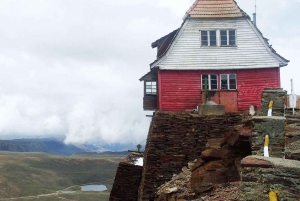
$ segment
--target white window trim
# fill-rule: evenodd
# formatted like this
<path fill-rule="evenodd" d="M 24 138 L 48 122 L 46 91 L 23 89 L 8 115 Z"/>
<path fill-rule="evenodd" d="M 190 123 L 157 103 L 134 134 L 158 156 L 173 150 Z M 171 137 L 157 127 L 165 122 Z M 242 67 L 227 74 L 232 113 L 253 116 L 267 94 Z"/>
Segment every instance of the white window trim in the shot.
<path fill-rule="evenodd" d="M 221 29 L 219 30 L 220 38 L 220 46 L 222 47 L 226 47 L 230 46 L 228 47 L 233 47 L 237 46 L 237 33 L 236 29 Z M 229 35 L 229 31 L 235 31 L 235 45 L 229 45 L 230 41 Z M 227 45 L 222 45 L 221 36 L 221 31 L 226 31 L 227 41 Z"/>
<path fill-rule="evenodd" d="M 204 82 L 203 75 L 208 75 L 208 89 L 206 90 L 217 91 L 219 88 L 218 75 L 216 74 L 202 74 L 201 77 L 202 90 L 204 90 L 203 85 L 203 80 Z M 217 80 L 217 89 L 211 89 L 211 75 L 215 75 Z"/>
<path fill-rule="evenodd" d="M 218 29 L 216 30 L 200 30 L 200 41 L 201 47 L 237 47 L 237 30 L 235 29 Z M 216 31 L 216 44 L 215 46 L 211 46 L 210 43 L 210 31 Z M 229 31 L 235 31 L 235 45 L 229 45 L 230 41 L 229 36 Z M 226 31 L 227 41 L 227 45 L 221 45 L 221 31 Z M 208 44 L 207 46 L 202 44 L 202 32 L 207 32 L 208 40 Z"/>
<path fill-rule="evenodd" d="M 235 74 L 220 74 L 220 84 L 221 90 L 237 90 L 237 75 Z M 235 89 L 230 89 L 230 78 L 229 80 L 230 75 L 235 75 L 235 79 L 236 87 Z M 229 89 L 222 89 L 222 75 L 226 75 L 227 79 L 227 88 Z"/>
<path fill-rule="evenodd" d="M 218 41 L 218 30 L 200 30 L 200 38 L 201 46 L 204 47 L 215 47 L 219 46 Z M 215 31 L 216 33 L 216 45 L 212 46 L 210 44 L 210 40 L 211 42 L 210 37 L 210 33 L 211 31 Z M 208 44 L 207 46 L 202 44 L 202 32 L 206 32 L 207 34 L 208 40 Z"/>
<path fill-rule="evenodd" d="M 145 95 L 157 95 L 157 82 L 155 81 L 145 81 Z M 147 92 L 147 86 L 151 86 L 151 92 Z M 147 85 L 147 83 L 151 83 L 151 85 Z M 154 82 L 155 84 L 156 85 L 153 84 Z M 155 91 L 153 90 L 155 89 Z M 154 87 L 155 85 L 155 88 Z"/>

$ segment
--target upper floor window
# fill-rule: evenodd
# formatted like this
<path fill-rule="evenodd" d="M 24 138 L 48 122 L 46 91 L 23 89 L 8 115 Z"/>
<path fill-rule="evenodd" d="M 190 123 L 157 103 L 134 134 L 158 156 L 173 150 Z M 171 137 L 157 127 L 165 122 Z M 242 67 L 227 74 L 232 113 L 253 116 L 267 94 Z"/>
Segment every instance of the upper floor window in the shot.
<path fill-rule="evenodd" d="M 201 46 L 236 46 L 236 30 L 232 29 L 228 29 L 230 30 L 212 30 L 214 31 L 201 30 Z"/>
<path fill-rule="evenodd" d="M 155 82 L 147 82 L 146 80 L 146 94 L 149 95 L 156 95 L 157 93 L 157 83 Z"/>
<path fill-rule="evenodd" d="M 202 89 L 205 90 L 203 89 L 207 88 L 207 90 L 217 90 L 218 88 L 218 75 L 212 75 L 208 74 L 206 75 L 202 75 Z M 205 86 L 206 84 L 207 82 L 207 86 Z"/>
<path fill-rule="evenodd" d="M 236 31 L 234 30 L 221 30 L 220 32 L 221 42 L 221 46 L 235 46 L 236 44 Z"/>
<path fill-rule="evenodd" d="M 217 32 L 215 31 L 201 31 L 201 45 L 204 46 L 217 46 Z"/>
<path fill-rule="evenodd" d="M 237 89 L 236 74 L 222 74 L 220 75 L 221 77 L 221 89 L 224 90 L 233 90 Z"/>

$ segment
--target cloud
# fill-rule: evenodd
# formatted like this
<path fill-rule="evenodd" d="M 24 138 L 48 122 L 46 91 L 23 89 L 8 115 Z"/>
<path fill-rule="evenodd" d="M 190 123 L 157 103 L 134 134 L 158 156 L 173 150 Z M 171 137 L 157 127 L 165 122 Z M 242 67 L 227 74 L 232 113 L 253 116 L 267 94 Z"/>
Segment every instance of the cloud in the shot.
<path fill-rule="evenodd" d="M 146 139 L 150 121 L 144 114 L 150 114 L 142 110 L 143 85 L 138 79 L 149 71 L 149 65 L 155 58 L 156 49 L 151 49 L 151 43 L 159 38 L 181 26 L 183 16 L 195 0 L 129 0 L 125 1 L 109 0 L 63 0 L 46 0 L 42 1 L 30 0 L 1 0 L 0 5 L 0 21 L 1 25 L 0 40 L 0 134 L 1 138 L 48 136 L 63 136 L 66 143 L 100 142 L 104 144 L 125 143 L 138 143 Z M 266 37 L 270 38 L 274 48 L 283 56 L 292 61 L 288 67 L 282 69 L 283 86 L 287 87 L 291 75 L 299 74 L 297 65 L 298 61 L 298 52 L 296 48 L 300 42 L 296 34 L 300 31 L 296 24 L 298 13 L 295 9 L 299 3 L 295 0 L 283 1 L 275 1 L 258 1 L 258 25 Z M 237 0 L 238 4 L 250 15 L 254 10 L 254 3 L 247 0 Z M 296 77 L 294 86 L 300 86 Z"/>

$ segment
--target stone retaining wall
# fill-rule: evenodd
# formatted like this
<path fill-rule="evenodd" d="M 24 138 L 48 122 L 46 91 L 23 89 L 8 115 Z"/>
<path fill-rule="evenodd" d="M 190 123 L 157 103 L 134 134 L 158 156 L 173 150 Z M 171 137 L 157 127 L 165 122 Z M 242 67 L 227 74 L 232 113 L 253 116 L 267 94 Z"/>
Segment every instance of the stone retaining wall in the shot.
<path fill-rule="evenodd" d="M 259 115 L 266 116 L 267 116 L 270 101 L 272 100 L 274 101 L 273 104 L 272 116 L 284 116 L 284 108 L 287 91 L 284 90 L 280 88 L 267 88 L 262 92 L 261 101 L 261 114 Z"/>
<path fill-rule="evenodd" d="M 270 117 L 262 116 L 254 116 L 256 117 L 252 117 L 252 130 L 251 143 L 252 155 L 258 155 L 263 156 L 264 146 L 265 135 L 269 135 L 270 143 L 269 142 L 269 147 L 270 157 L 274 157 L 283 158 L 285 155 L 284 150 L 285 152 L 285 136 L 286 118 L 284 117 L 278 117 L 274 116 Z"/>
<path fill-rule="evenodd" d="M 287 159 L 298 160 L 300 161 L 300 115 L 292 115 L 285 117 L 287 118 L 287 122 L 286 141 L 286 151 L 285 156 Z"/>
<path fill-rule="evenodd" d="M 242 124 L 243 116 L 239 114 L 227 114 L 224 116 L 203 116 L 196 114 L 189 113 L 161 112 L 156 112 L 153 118 L 149 131 L 146 149 L 144 156 L 144 167 L 142 176 L 142 180 L 139 191 L 139 201 L 151 201 L 155 199 L 157 188 L 158 187 L 171 179 L 173 175 L 181 172 L 182 167 L 187 166 L 188 162 L 198 159 L 204 149 L 208 139 L 223 138 L 224 134 L 235 126 Z"/>
<path fill-rule="evenodd" d="M 280 191 L 279 200 L 284 201 L 295 201 L 300 199 L 300 181 L 299 177 L 300 167 L 300 161 L 291 160 L 276 158 L 271 158 L 259 156 L 248 156 L 241 161 L 242 168 L 241 179 L 242 181 L 240 195 L 240 201 L 268 200 L 268 194 L 270 189 Z"/>
<path fill-rule="evenodd" d="M 142 166 L 136 166 L 136 165 L 125 162 L 121 162 L 118 167 L 113 186 L 110 196 L 110 201 L 137 201 L 138 199 L 138 189 L 140 184 L 142 173 Z"/>

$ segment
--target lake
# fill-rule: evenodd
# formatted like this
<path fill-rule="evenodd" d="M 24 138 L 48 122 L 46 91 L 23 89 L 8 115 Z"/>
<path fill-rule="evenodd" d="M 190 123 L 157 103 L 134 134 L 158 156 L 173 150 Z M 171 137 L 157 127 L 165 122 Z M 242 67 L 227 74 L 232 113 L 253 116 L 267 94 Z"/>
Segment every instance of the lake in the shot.
<path fill-rule="evenodd" d="M 107 190 L 107 187 L 104 185 L 83 185 L 85 186 L 81 186 L 81 191 L 97 191 L 99 192 Z"/>

